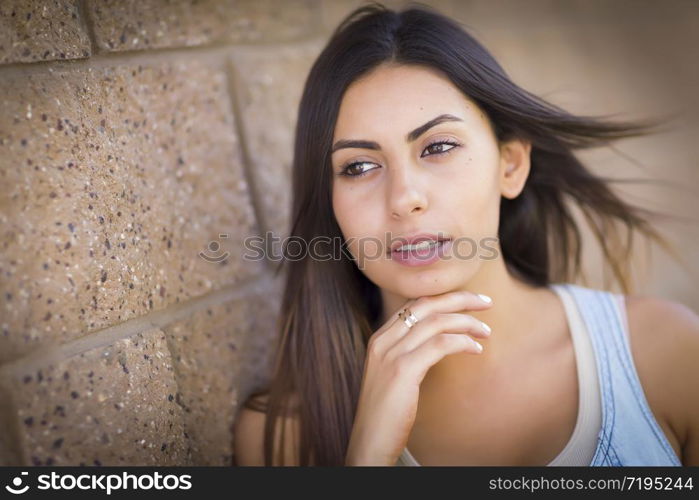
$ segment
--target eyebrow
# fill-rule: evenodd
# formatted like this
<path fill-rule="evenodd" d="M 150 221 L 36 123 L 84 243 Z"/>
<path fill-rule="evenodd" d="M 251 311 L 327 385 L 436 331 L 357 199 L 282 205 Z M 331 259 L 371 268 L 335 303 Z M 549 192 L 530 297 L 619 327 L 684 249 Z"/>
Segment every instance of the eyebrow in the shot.
<path fill-rule="evenodd" d="M 456 121 L 464 122 L 461 118 L 448 114 L 442 114 L 420 126 L 407 134 L 406 138 L 406 142 L 412 142 L 431 128 L 443 122 Z M 378 143 L 374 141 L 364 140 L 339 140 L 332 146 L 331 154 L 340 149 L 349 148 L 358 148 L 376 150 L 380 150 L 381 149 Z"/>

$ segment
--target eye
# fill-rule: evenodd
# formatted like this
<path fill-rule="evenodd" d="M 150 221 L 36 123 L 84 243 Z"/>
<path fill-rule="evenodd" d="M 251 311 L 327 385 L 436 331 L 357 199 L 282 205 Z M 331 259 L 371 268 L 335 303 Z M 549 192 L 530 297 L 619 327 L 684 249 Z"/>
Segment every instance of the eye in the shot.
<path fill-rule="evenodd" d="M 360 177 L 364 175 L 371 170 L 375 170 L 373 168 L 353 174 L 348 172 L 352 169 L 359 168 L 361 166 L 374 164 L 371 162 L 361 161 L 359 162 L 354 162 L 347 165 L 342 170 L 338 175 L 349 177 Z"/>
<path fill-rule="evenodd" d="M 461 145 L 455 142 L 447 141 L 436 141 L 426 146 L 425 150 L 432 148 L 433 153 L 438 155 L 447 154 L 454 150 L 457 147 Z M 447 146 L 452 146 L 447 149 L 444 148 Z M 425 156 L 426 155 L 421 155 L 421 158 Z"/>
<path fill-rule="evenodd" d="M 436 141 L 426 146 L 424 151 L 432 150 L 432 153 L 427 155 L 423 154 L 420 157 L 439 155 L 447 155 L 461 145 L 451 141 L 441 141 Z M 342 168 L 341 172 L 337 175 L 354 178 L 360 177 L 375 169 L 374 167 L 354 174 L 348 172 L 352 169 L 358 168 L 364 165 L 376 165 L 375 163 L 366 161 L 360 161 L 351 163 Z M 452 146 L 447 149 L 444 148 L 447 146 Z"/>

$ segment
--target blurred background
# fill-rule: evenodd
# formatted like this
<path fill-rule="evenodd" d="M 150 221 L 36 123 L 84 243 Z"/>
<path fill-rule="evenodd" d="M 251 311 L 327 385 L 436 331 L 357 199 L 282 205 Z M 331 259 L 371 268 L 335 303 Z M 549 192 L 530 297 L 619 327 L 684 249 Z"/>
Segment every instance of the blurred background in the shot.
<path fill-rule="evenodd" d="M 282 281 L 272 273 L 278 261 L 244 261 L 243 238 L 271 233 L 282 239 L 287 233 L 290 199 L 289 178 L 296 111 L 307 72 L 340 19 L 365 2 L 344 0 L 56 1 L 6 0 L 0 3 L 0 405 L 0 465 L 228 465 L 232 463 L 232 425 L 241 403 L 267 380 Z M 423 1 L 457 20 L 492 52 L 517 84 L 575 113 L 633 119 L 661 115 L 674 117 L 667 130 L 654 136 L 618 142 L 615 147 L 580 153 L 592 170 L 609 178 L 646 180 L 616 185 L 619 193 L 631 203 L 672 215 L 657 228 L 678 248 L 685 266 L 640 239 L 633 264 L 636 291 L 684 303 L 699 312 L 696 263 L 699 255 L 698 96 L 699 3 L 691 1 L 571 0 Z M 587 286 L 616 290 L 588 230 L 584 255 Z M 400 9 L 410 3 L 391 1 L 383 4 Z"/>

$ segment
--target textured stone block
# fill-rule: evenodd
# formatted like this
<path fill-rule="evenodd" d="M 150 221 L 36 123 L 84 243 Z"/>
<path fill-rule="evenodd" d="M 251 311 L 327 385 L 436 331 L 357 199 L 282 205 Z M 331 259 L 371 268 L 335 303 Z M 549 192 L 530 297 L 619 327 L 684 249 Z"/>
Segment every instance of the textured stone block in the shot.
<path fill-rule="evenodd" d="M 236 93 L 249 155 L 249 161 L 254 182 L 256 199 L 263 212 L 261 217 L 267 227 L 263 229 L 281 237 L 288 234 L 290 210 L 291 206 L 290 173 L 293 156 L 293 144 L 297 111 L 306 77 L 313 62 L 322 48 L 319 43 L 315 42 L 288 47 L 236 49 L 232 59 L 236 84 Z"/>
<path fill-rule="evenodd" d="M 279 305 L 279 286 L 274 285 L 265 293 L 254 294 L 242 300 L 221 304 L 198 312 L 186 320 L 176 322 L 164 329 L 168 335 L 180 393 L 180 402 L 184 410 L 185 427 L 190 440 L 193 465 L 232 465 L 232 427 L 237 410 L 251 392 L 266 382 L 270 374 Z"/>
<path fill-rule="evenodd" d="M 172 361 L 167 346 L 165 334 L 156 328 L 104 347 L 98 347 L 58 361 L 48 361 L 27 367 L 20 367 L 9 374 L 4 383 L 13 389 L 17 424 L 20 431 L 25 465 L 190 465 L 187 436 L 183 426 L 182 414 Z"/>
<path fill-rule="evenodd" d="M 66 0 L 57 0 L 50 2 L 38 0 L 7 0 L 0 3 L 0 64 L 18 62 L 27 62 L 85 58 L 91 56 L 91 48 L 89 39 L 80 20 L 76 1 Z"/>
<path fill-rule="evenodd" d="M 64 341 L 254 276 L 263 264 L 243 261 L 243 238 L 258 231 L 242 169 L 240 152 L 224 71 L 193 61 L 144 66 L 137 65 L 10 75 L 0 81 L 0 98 L 0 355 L 0 362 L 19 356 L 42 343 Z"/>
<path fill-rule="evenodd" d="M 205 0 L 201 1 L 191 0 L 174 2 L 167 0 L 108 0 L 100 2 L 90 2 L 86 4 L 92 20 L 97 44 L 101 49 L 111 51 L 136 50 L 155 48 L 204 45 L 216 42 L 259 42 L 282 41 L 298 39 L 312 34 L 319 23 L 319 0 L 295 0 L 282 3 L 275 0 Z"/>

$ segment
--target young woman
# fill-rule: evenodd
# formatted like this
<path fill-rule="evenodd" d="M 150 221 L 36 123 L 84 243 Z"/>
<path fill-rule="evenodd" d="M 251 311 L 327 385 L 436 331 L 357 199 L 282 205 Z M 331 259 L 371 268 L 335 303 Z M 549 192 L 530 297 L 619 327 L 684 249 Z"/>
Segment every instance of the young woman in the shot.
<path fill-rule="evenodd" d="M 653 214 L 627 204 L 577 160 L 572 151 L 648 132 L 650 124 L 617 123 L 571 115 L 516 86 L 490 54 L 455 22 L 424 6 L 395 12 L 376 4 L 357 9 L 338 27 L 310 71 L 299 110 L 293 166 L 292 236 L 315 251 L 287 261 L 276 368 L 269 389 L 250 398 L 236 419 L 234 452 L 237 465 L 682 465 L 699 465 L 699 316 L 683 305 L 654 297 L 619 294 L 572 284 L 579 273 L 581 239 L 568 203 L 575 204 L 590 223 L 624 292 L 628 292 L 628 260 L 634 230 L 665 243 L 646 220 Z M 321 252 L 314 243 L 341 240 L 343 252 Z M 627 246 L 620 244 L 619 222 L 629 231 Z"/>

